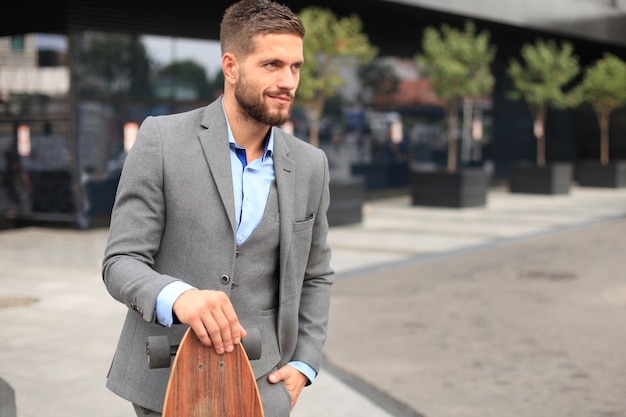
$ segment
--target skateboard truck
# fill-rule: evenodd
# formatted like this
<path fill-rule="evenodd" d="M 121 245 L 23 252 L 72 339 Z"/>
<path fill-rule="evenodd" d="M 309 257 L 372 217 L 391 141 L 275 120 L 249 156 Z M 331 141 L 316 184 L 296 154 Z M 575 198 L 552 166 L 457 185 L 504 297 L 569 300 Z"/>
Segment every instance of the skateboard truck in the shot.
<path fill-rule="evenodd" d="M 150 369 L 166 368 L 170 366 L 172 357 L 176 355 L 179 345 L 170 345 L 168 335 L 161 335 L 159 336 L 150 336 L 147 338 L 146 351 L 148 358 L 148 364 Z M 255 360 L 261 358 L 261 339 L 260 332 L 258 328 L 247 329 L 247 337 L 242 340 L 242 344 L 249 360 Z"/>

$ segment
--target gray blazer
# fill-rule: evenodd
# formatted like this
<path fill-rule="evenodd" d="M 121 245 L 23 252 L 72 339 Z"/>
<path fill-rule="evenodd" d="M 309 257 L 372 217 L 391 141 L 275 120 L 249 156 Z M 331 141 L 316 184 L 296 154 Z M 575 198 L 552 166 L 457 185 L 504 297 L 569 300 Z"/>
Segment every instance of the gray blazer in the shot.
<path fill-rule="evenodd" d="M 156 298 L 162 288 L 175 280 L 183 280 L 198 288 L 230 291 L 230 286 L 222 283 L 221 277 L 233 275 L 236 246 L 234 206 L 226 119 L 219 99 L 206 107 L 178 114 L 147 118 L 141 125 L 137 138 L 127 157 L 118 187 L 103 264 L 103 278 L 107 289 L 114 298 L 129 308 L 108 377 L 107 387 L 120 396 L 152 410 L 162 410 L 169 369 L 149 370 L 146 355 L 146 340 L 149 335 L 168 334 L 172 343 L 178 343 L 186 328 L 183 324 L 167 328 L 156 323 Z M 326 240 L 328 229 L 326 214 L 329 203 L 329 175 L 327 158 L 321 150 L 277 128 L 274 135 L 274 163 L 280 214 L 280 276 L 278 324 L 278 338 L 281 354 L 281 366 L 292 360 L 303 361 L 319 371 L 326 334 L 333 271 L 330 266 L 331 252 Z"/>

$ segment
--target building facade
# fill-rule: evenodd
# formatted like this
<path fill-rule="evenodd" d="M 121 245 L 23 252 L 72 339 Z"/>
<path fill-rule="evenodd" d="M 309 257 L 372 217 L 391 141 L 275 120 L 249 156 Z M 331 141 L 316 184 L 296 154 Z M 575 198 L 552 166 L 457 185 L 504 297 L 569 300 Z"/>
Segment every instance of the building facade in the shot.
<path fill-rule="evenodd" d="M 221 15 L 230 1 L 210 2 L 207 13 L 198 13 L 197 4 L 186 0 L 168 3 L 113 1 L 96 3 L 78 0 L 42 5 L 28 0 L 5 5 L 0 21 L 0 217 L 16 220 L 60 221 L 86 228 L 109 216 L 121 168 L 139 125 L 146 116 L 181 111 L 208 104 L 220 92 L 218 32 Z M 497 79 L 492 97 L 480 105 L 480 120 L 472 127 L 482 142 L 467 149 L 464 162 L 492 167 L 495 181 L 505 181 L 509 164 L 518 159 L 533 159 L 535 153 L 531 119 L 524 104 L 506 98 L 511 85 L 504 72 L 509 59 L 516 56 L 523 44 L 540 38 L 571 41 L 584 67 L 608 52 L 626 60 L 626 0 L 519 0 L 511 2 L 492 0 L 399 0 L 293 1 L 284 1 L 296 11 L 311 5 L 329 8 L 339 15 L 358 14 L 364 24 L 364 29 L 382 57 L 393 63 L 405 83 L 400 92 L 411 92 L 376 111 L 345 111 L 340 126 L 329 126 L 325 145 L 331 159 L 350 161 L 352 175 L 372 165 L 391 174 L 367 186 L 372 189 L 403 187 L 411 163 L 439 163 L 444 151 L 441 107 L 409 63 L 420 49 L 422 31 L 428 26 L 459 25 L 472 18 L 479 29 L 488 29 L 498 52 L 492 69 Z M 577 162 L 597 157 L 599 136 L 594 114 L 586 107 L 549 113 L 547 126 L 547 160 Z M 611 120 L 611 156 L 626 160 L 626 113 L 621 109 Z M 379 135 L 375 142 L 366 143 L 356 127 L 368 120 L 367 135 Z M 338 141 L 344 145 L 341 152 L 335 146 Z"/>

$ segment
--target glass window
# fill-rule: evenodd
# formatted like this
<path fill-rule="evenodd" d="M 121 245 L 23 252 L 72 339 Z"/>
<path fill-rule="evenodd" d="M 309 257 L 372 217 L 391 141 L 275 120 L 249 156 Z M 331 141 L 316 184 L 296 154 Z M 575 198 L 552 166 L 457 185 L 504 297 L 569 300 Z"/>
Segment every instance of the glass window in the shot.
<path fill-rule="evenodd" d="M 15 52 L 18 51 L 24 51 L 25 47 L 24 35 L 15 35 L 11 37 L 11 50 Z"/>
<path fill-rule="evenodd" d="M 198 40 L 146 35 L 142 36 L 118 33 L 85 32 L 79 39 L 76 64 L 77 91 L 81 98 L 111 100 L 122 99 L 192 101 L 204 103 L 213 99 L 216 94 L 221 92 L 222 83 L 221 72 L 221 56 L 218 41 Z"/>
<path fill-rule="evenodd" d="M 1 197 L 0 211 L 16 211 L 22 213 L 70 213 L 74 207 L 71 192 L 71 176 L 72 158 L 69 133 L 69 89 L 68 46 L 67 37 L 59 34 L 31 33 L 17 36 L 0 37 L 0 153 L 2 157 L 0 164 L 0 192 Z"/>
<path fill-rule="evenodd" d="M 57 105 L 57 100 L 61 97 L 65 98 L 69 91 L 69 70 L 67 66 L 67 40 L 65 36 L 44 34 L 29 34 L 21 36 L 21 45 L 20 49 L 14 49 L 16 36 L 0 38 L 0 97 L 8 97 L 8 103 L 2 103 L 9 114 L 42 113 L 56 109 Z"/>
<path fill-rule="evenodd" d="M 219 43 L 214 41 L 119 33 L 109 33 L 88 31 L 77 34 L 74 66 L 77 97 L 76 120 L 77 162 L 80 180 L 84 191 L 84 205 L 88 216 L 94 216 L 110 211 L 120 173 L 127 153 L 132 145 L 137 129 L 146 116 L 173 113 L 206 105 L 222 92 L 221 59 Z"/>
<path fill-rule="evenodd" d="M 222 80 L 219 76 L 221 72 L 221 56 L 219 42 L 215 41 L 181 38 L 177 38 L 154 36 L 143 36 L 142 40 L 154 65 L 155 72 L 153 83 L 153 94 L 159 98 L 172 98 L 179 101 L 197 100 L 202 99 L 210 100 L 216 92 L 221 92 Z"/>

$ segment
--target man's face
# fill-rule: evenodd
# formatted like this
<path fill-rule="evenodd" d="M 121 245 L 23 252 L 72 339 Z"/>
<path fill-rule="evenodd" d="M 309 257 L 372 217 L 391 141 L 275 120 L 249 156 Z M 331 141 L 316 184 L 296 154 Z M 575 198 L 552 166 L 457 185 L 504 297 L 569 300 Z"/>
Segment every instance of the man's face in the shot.
<path fill-rule="evenodd" d="M 255 46 L 254 52 L 247 56 L 239 72 L 239 76 L 235 89 L 235 96 L 244 116 L 264 125 L 281 125 L 289 119 L 294 102 L 295 94 L 299 81 L 300 71 L 303 61 L 303 40 L 297 36 L 288 34 L 269 34 L 256 36 L 254 40 Z"/>

